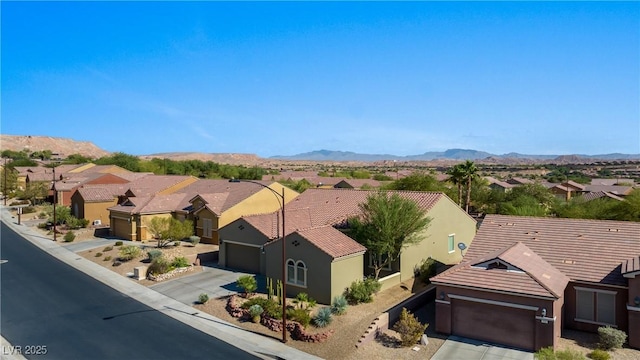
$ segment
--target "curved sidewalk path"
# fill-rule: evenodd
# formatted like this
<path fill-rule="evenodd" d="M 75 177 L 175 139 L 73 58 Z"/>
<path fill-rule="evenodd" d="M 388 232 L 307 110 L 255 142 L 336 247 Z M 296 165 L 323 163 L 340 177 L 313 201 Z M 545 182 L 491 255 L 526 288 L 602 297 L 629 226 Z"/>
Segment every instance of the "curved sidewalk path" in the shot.
<path fill-rule="evenodd" d="M 98 265 L 76 254 L 68 249 L 37 233 L 34 229 L 21 225 L 17 225 L 17 220 L 13 218 L 6 207 L 2 207 L 1 214 L 2 221 L 33 244 L 57 259 L 122 293 L 146 305 L 194 328 L 264 359 L 320 359 L 317 357 L 290 347 L 280 342 L 248 331 L 210 315 L 132 281 Z"/>

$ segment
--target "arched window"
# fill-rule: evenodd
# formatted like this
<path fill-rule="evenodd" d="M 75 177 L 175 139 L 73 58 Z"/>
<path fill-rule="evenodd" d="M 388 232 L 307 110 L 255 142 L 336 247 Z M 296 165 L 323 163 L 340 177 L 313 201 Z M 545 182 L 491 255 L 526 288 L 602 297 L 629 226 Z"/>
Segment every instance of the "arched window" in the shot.
<path fill-rule="evenodd" d="M 306 287 L 307 279 L 307 269 L 306 264 L 302 261 L 295 261 L 292 259 L 288 259 L 286 263 L 287 265 L 287 284 L 295 285 L 302 287 Z"/>

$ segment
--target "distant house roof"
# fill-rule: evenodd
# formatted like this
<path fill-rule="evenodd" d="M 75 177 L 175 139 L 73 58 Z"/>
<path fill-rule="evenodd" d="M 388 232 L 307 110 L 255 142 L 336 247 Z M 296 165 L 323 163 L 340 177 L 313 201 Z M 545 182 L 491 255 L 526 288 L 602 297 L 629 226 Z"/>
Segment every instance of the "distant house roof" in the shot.
<path fill-rule="evenodd" d="M 590 201 L 601 198 L 608 198 L 620 201 L 624 201 L 624 199 L 616 195 L 603 191 L 595 191 L 597 192 L 592 192 L 586 193 L 582 195 L 582 199 L 585 201 Z"/>
<path fill-rule="evenodd" d="M 373 188 L 377 188 L 380 187 L 382 183 L 379 181 L 371 179 L 345 179 L 338 182 L 334 187 L 339 188 L 345 188 L 360 189 L 364 186 L 367 185 Z"/>
<path fill-rule="evenodd" d="M 99 186 L 92 186 L 82 187 L 77 190 L 79 194 L 85 202 L 103 202 L 115 200 L 122 190 L 118 191 L 118 187 L 101 185 Z"/>
<path fill-rule="evenodd" d="M 607 178 L 593 178 L 595 179 L 591 179 L 591 185 L 613 185 L 626 184 L 635 185 L 634 179 L 622 178 L 611 179 Z"/>
<path fill-rule="evenodd" d="M 565 288 L 569 280 L 563 273 L 551 265 L 520 241 L 506 247 L 459 265 L 431 279 L 432 282 L 453 285 L 461 285 L 507 292 L 538 296 L 558 298 L 562 297 Z"/>
<path fill-rule="evenodd" d="M 481 225 L 465 256 L 464 262 L 470 262 L 519 242 L 524 244 L 548 263 L 568 276 L 571 280 L 625 286 L 626 282 L 618 269 L 622 261 L 632 254 L 640 254 L 640 222 L 552 218 L 523 217 L 499 215 L 487 215 Z"/>
<path fill-rule="evenodd" d="M 483 178 L 489 182 L 489 187 L 499 187 L 505 189 L 510 189 L 516 186 L 516 185 L 503 181 L 497 179 L 489 176 L 487 176 Z"/>
<path fill-rule="evenodd" d="M 186 194 L 182 193 L 172 193 L 174 194 L 161 195 L 159 194 L 151 196 L 135 197 L 128 198 L 123 204 L 117 205 L 109 208 L 109 210 L 132 214 L 143 214 L 164 213 L 171 212 L 181 207 L 186 207 L 189 203 L 185 200 Z"/>
<path fill-rule="evenodd" d="M 517 177 L 513 177 L 506 180 L 507 183 L 515 185 L 521 185 L 530 184 L 534 183 L 534 181 L 526 178 Z"/>
<path fill-rule="evenodd" d="M 614 195 L 621 196 L 625 196 L 630 194 L 634 189 L 633 187 L 629 186 L 607 185 L 587 185 L 584 187 L 584 191 L 593 192 L 598 192 L 600 191 L 610 193 Z"/>

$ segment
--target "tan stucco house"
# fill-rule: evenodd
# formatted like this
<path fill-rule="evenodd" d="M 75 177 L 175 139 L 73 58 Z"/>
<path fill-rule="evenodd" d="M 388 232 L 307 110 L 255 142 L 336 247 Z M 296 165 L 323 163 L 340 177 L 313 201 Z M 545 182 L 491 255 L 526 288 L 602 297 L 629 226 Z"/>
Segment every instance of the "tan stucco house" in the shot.
<path fill-rule="evenodd" d="M 462 263 L 430 279 L 436 286 L 436 331 L 535 351 L 548 346 L 555 346 L 563 328 L 595 332 L 599 326 L 611 326 L 628 333 L 630 346 L 640 349 L 640 223 L 634 222 L 524 217 L 496 215 L 486 215 Z"/>
<path fill-rule="evenodd" d="M 372 273 L 373 269 L 369 265 L 366 249 L 342 232 L 348 231 L 348 219 L 360 213 L 359 204 L 363 203 L 374 191 L 340 189 L 309 189 L 288 204 L 285 212 L 287 267 L 291 266 L 287 280 L 289 295 L 294 296 L 299 292 L 306 292 L 319 301 L 329 303 L 333 296 L 341 294 L 350 283 Z M 469 245 L 475 233 L 476 222 L 443 193 L 399 191 L 400 196 L 413 200 L 427 212 L 427 216 L 432 219 L 429 227 L 421 236 L 423 241 L 404 250 L 399 260 L 381 273 L 383 288 L 414 278 L 414 268 L 430 256 L 443 264 L 455 265 L 463 258 L 457 244 Z M 281 242 L 282 226 L 279 212 L 257 216 L 245 216 L 220 229 L 220 250 L 219 261 L 221 266 L 263 274 L 275 278 L 281 278 L 282 269 Z M 299 280 L 298 265 L 303 266 L 299 271 L 307 274 L 304 281 Z M 323 274 L 323 282 L 316 278 L 316 274 Z"/>

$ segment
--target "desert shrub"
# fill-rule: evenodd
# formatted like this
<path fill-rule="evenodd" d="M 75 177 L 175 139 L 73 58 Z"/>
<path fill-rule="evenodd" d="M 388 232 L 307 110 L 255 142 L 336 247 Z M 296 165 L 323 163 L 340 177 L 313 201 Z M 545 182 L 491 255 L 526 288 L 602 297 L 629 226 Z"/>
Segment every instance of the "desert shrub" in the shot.
<path fill-rule="evenodd" d="M 337 315 L 341 315 L 345 313 L 348 305 L 348 302 L 346 298 L 342 295 L 334 297 L 333 301 L 331 305 L 331 311 L 332 313 Z"/>
<path fill-rule="evenodd" d="M 105 252 L 113 250 L 113 247 L 112 246 L 108 246 L 104 248 L 103 251 Z"/>
<path fill-rule="evenodd" d="M 109 261 L 113 258 L 111 256 L 107 256 L 102 260 L 105 261 Z"/>
<path fill-rule="evenodd" d="M 40 229 L 47 229 L 49 227 L 49 223 L 45 222 L 41 222 L 43 223 L 40 223 L 36 226 Z"/>
<path fill-rule="evenodd" d="M 296 297 L 293 301 L 293 302 L 298 308 L 306 310 L 310 312 L 312 308 L 316 306 L 317 302 L 313 298 L 309 297 L 307 293 L 301 292 L 302 293 L 298 293 Z"/>
<path fill-rule="evenodd" d="M 205 304 L 209 299 L 209 298 L 208 294 L 204 293 L 201 293 L 199 296 L 198 300 L 200 304 Z"/>
<path fill-rule="evenodd" d="M 138 247 L 134 245 L 128 245 L 120 248 L 119 253 L 119 259 L 122 261 L 128 261 L 138 257 L 142 254 L 142 250 Z"/>
<path fill-rule="evenodd" d="M 99 252 L 95 254 L 95 257 L 100 257 L 104 254 L 100 252 Z"/>
<path fill-rule="evenodd" d="M 196 246 L 200 241 L 201 238 L 198 236 L 197 236 L 194 235 L 189 237 L 189 242 L 193 245 L 191 246 Z"/>
<path fill-rule="evenodd" d="M 610 359 L 610 355 L 609 353 L 605 351 L 600 349 L 597 349 L 587 354 L 588 359 L 589 358 L 595 360 L 608 360 Z"/>
<path fill-rule="evenodd" d="M 416 317 L 412 314 L 405 308 L 403 308 L 398 321 L 394 324 L 393 329 L 399 333 L 401 338 L 401 344 L 406 347 L 415 345 L 421 337 L 428 326 L 428 324 L 423 324 L 418 321 Z"/>
<path fill-rule="evenodd" d="M 584 360 L 586 359 L 584 355 L 578 351 L 574 350 L 567 349 L 565 350 L 556 351 L 555 355 L 558 360 Z"/>
<path fill-rule="evenodd" d="M 329 325 L 332 321 L 333 320 L 332 315 L 332 309 L 327 307 L 323 308 L 321 308 L 313 319 L 314 324 L 318 327 L 325 327 Z"/>
<path fill-rule="evenodd" d="M 189 261 L 184 257 L 175 257 L 171 263 L 171 267 L 176 268 L 180 268 L 189 267 L 190 265 Z"/>
<path fill-rule="evenodd" d="M 115 244 L 115 246 L 121 246 L 123 245 L 123 241 L 116 241 Z"/>
<path fill-rule="evenodd" d="M 261 297 L 254 297 L 243 303 L 241 307 L 245 309 L 249 309 L 252 305 L 256 304 L 260 305 L 263 309 L 265 314 L 272 318 L 277 319 L 282 319 L 282 310 L 279 304 L 274 300 Z"/>
<path fill-rule="evenodd" d="M 354 281 L 346 291 L 346 297 L 349 303 L 354 304 L 365 303 L 370 303 L 373 299 L 373 295 L 379 291 L 381 287 L 381 283 L 376 279 L 371 278 L 367 278 L 362 281 L 358 280 Z"/>
<path fill-rule="evenodd" d="M 36 211 L 35 207 L 31 206 L 27 206 L 22 209 L 22 213 L 25 214 L 31 213 L 35 213 Z"/>
<path fill-rule="evenodd" d="M 428 284 L 430 282 L 429 280 L 432 276 L 436 275 L 437 265 L 436 261 L 430 257 L 424 260 L 414 271 L 417 278 Z"/>
<path fill-rule="evenodd" d="M 160 257 L 163 255 L 162 251 L 155 249 L 148 251 L 147 254 L 149 261 L 151 262 Z"/>
<path fill-rule="evenodd" d="M 264 309 L 258 304 L 253 304 L 255 305 L 251 305 L 248 310 L 251 317 L 253 317 L 260 316 L 264 311 Z"/>
<path fill-rule="evenodd" d="M 579 351 L 573 350 L 566 350 L 554 351 L 553 347 L 546 347 L 539 350 L 533 355 L 536 360 L 582 360 L 587 359 Z"/>
<path fill-rule="evenodd" d="M 75 235 L 72 231 L 70 231 L 66 233 L 63 238 L 65 242 L 72 242 L 74 241 L 76 236 Z"/>
<path fill-rule="evenodd" d="M 159 257 L 152 261 L 148 269 L 148 273 L 149 273 L 153 275 L 157 275 L 166 273 L 171 270 L 171 265 L 167 259 L 163 257 Z"/>
<path fill-rule="evenodd" d="M 243 289 L 245 296 L 245 297 L 249 297 L 250 295 L 251 294 L 257 290 L 257 282 L 254 276 L 248 275 L 243 275 L 238 278 L 237 283 L 239 287 Z"/>
<path fill-rule="evenodd" d="M 621 348 L 626 340 L 627 334 L 623 331 L 613 328 L 608 326 L 598 328 L 599 340 L 599 347 L 606 350 Z"/>
<path fill-rule="evenodd" d="M 65 221 L 66 226 L 71 229 L 75 229 L 86 228 L 89 222 L 85 219 L 79 219 L 73 216 L 69 216 Z"/>
<path fill-rule="evenodd" d="M 311 320 L 310 312 L 308 310 L 300 308 L 290 308 L 288 309 L 287 310 L 287 315 L 288 319 L 299 322 L 305 328 L 310 324 Z"/>

